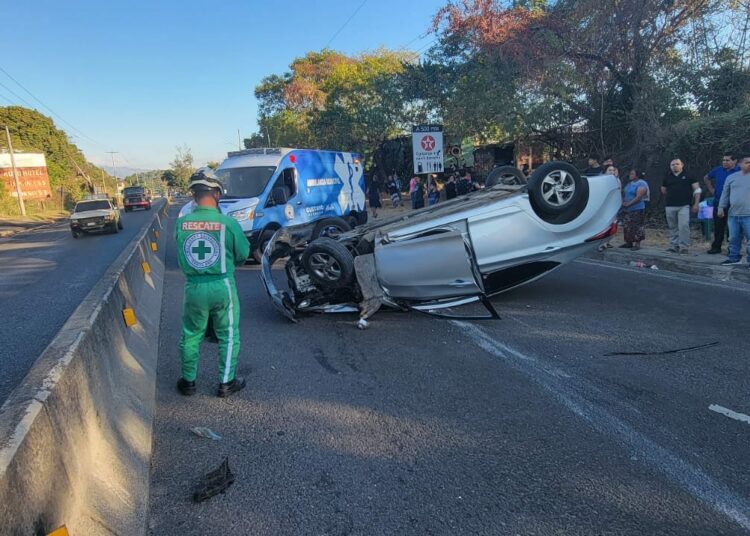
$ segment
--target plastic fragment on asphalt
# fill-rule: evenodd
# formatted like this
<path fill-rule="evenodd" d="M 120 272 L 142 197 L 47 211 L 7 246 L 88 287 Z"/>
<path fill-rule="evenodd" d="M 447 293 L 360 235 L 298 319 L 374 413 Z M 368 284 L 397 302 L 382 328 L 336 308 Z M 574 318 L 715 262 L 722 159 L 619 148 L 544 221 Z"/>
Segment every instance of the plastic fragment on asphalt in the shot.
<path fill-rule="evenodd" d="M 156 242 L 151 242 L 151 248 L 154 252 L 158 251 L 158 246 Z"/>
<path fill-rule="evenodd" d="M 144 261 L 143 263 L 142 261 L 142 267 L 144 274 L 149 274 L 151 271 L 150 265 L 148 262 Z"/>
<path fill-rule="evenodd" d="M 122 313 L 125 323 L 127 327 L 131 327 L 137 324 L 137 320 L 133 308 L 125 308 Z"/>
<path fill-rule="evenodd" d="M 59 528 L 48 534 L 47 536 L 69 536 L 69 533 L 65 525 L 64 525 Z"/>
<path fill-rule="evenodd" d="M 194 434 L 198 436 L 216 441 L 221 440 L 221 437 L 210 429 L 206 427 L 194 427 L 190 429 Z"/>
<path fill-rule="evenodd" d="M 231 472 L 228 463 L 228 458 L 225 458 L 221 465 L 215 470 L 210 472 L 202 477 L 201 481 L 194 491 L 192 499 L 196 502 L 202 502 L 226 490 L 234 481 L 234 476 Z"/>
<path fill-rule="evenodd" d="M 357 324 L 357 328 L 361 330 L 367 329 L 369 326 L 369 322 L 363 318 L 360 318 Z"/>

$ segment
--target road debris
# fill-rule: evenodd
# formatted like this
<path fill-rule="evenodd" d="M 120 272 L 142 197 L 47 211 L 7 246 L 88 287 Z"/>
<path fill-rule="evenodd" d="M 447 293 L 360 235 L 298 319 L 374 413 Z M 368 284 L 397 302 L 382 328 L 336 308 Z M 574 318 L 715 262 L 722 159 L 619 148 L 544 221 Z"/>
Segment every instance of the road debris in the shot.
<path fill-rule="evenodd" d="M 228 467 L 228 456 L 217 469 L 203 476 L 201 481 L 193 493 L 193 500 L 196 502 L 202 502 L 216 495 L 225 491 L 234 481 L 234 476 Z"/>

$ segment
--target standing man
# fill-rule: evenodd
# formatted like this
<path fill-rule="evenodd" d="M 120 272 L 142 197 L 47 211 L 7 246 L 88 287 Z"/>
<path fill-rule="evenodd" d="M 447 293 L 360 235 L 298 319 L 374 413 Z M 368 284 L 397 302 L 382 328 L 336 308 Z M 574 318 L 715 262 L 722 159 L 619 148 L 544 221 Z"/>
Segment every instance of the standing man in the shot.
<path fill-rule="evenodd" d="M 727 228 L 727 218 L 720 218 L 717 216 L 720 200 L 727 177 L 732 174 L 740 171 L 736 158 L 732 153 L 727 152 L 723 156 L 721 165 L 714 168 L 703 178 L 708 191 L 714 199 L 713 212 L 714 240 L 707 254 L 720 254 Z"/>
<path fill-rule="evenodd" d="M 743 236 L 750 242 L 750 155 L 743 157 L 741 161 L 741 170 L 728 176 L 724 184 L 722 195 L 719 202 L 718 217 L 721 219 L 725 218 L 728 206 L 729 246 L 729 256 L 721 265 L 733 265 L 741 263 L 741 248 Z M 747 253 L 750 267 L 750 249 Z"/>
<path fill-rule="evenodd" d="M 670 246 L 666 251 L 684 254 L 689 254 L 690 236 L 689 222 L 691 207 L 694 214 L 698 214 L 701 191 L 699 183 L 688 178 L 684 171 L 684 165 L 680 159 L 673 159 L 670 164 L 670 171 L 665 178 L 661 187 L 661 192 L 665 197 L 665 210 L 668 226 L 671 234 L 670 241 Z"/>
<path fill-rule="evenodd" d="M 239 225 L 233 218 L 223 215 L 218 209 L 218 203 L 222 193 L 221 184 L 210 169 L 204 167 L 191 177 L 190 189 L 197 207 L 191 213 L 179 218 L 176 223 L 177 252 L 179 264 L 186 277 L 180 347 L 182 366 L 182 376 L 177 383 L 178 392 L 186 396 L 195 394 L 200 345 L 210 318 L 214 330 L 219 342 L 219 367 L 220 375 L 218 397 L 225 397 L 244 388 L 246 383 L 244 378 L 234 376 L 240 347 L 239 329 L 240 309 L 234 277 L 235 266 L 244 264 L 249 254 L 249 244 Z"/>
<path fill-rule="evenodd" d="M 457 195 L 455 174 L 452 173 L 449 177 L 445 185 L 446 199 L 449 200 L 454 199 Z"/>

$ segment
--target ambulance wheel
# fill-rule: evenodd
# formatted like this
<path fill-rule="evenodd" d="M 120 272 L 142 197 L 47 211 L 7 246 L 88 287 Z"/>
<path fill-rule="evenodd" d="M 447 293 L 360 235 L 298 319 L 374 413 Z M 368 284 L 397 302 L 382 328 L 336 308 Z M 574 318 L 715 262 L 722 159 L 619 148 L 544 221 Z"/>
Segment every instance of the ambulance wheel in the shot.
<path fill-rule="evenodd" d="M 324 289 L 336 289 L 348 286 L 354 279 L 354 261 L 351 252 L 341 243 L 326 237 L 321 237 L 309 243 L 301 257 L 301 262 L 311 279 L 318 285 Z"/>
<path fill-rule="evenodd" d="M 336 239 L 345 232 L 351 230 L 351 225 L 345 220 L 339 217 L 333 217 L 331 218 L 326 218 L 318 222 L 313 229 L 311 240 L 315 240 L 322 237 L 328 237 L 326 238 Z"/>

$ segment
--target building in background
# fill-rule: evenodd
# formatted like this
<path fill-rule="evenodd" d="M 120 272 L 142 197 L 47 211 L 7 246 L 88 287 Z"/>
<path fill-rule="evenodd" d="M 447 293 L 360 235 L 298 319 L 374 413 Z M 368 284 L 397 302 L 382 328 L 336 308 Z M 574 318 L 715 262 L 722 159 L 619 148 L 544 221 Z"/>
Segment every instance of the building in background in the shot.
<path fill-rule="evenodd" d="M 13 153 L 22 197 L 25 200 L 37 200 L 42 201 L 51 197 L 52 193 L 44 154 L 36 153 Z M 17 198 L 17 193 L 12 170 L 10 154 L 0 152 L 0 180 L 4 184 L 5 190 L 12 198 Z"/>

